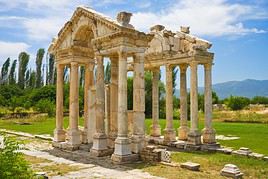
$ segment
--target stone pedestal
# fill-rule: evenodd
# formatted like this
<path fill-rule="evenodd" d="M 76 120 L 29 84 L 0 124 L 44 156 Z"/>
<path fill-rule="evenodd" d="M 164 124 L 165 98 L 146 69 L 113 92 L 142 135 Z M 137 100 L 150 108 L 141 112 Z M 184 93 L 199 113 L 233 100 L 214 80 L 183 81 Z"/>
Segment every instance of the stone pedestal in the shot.
<path fill-rule="evenodd" d="M 54 132 L 54 141 L 57 142 L 61 142 L 65 141 L 66 137 L 66 131 L 62 129 L 55 129 Z"/>
<path fill-rule="evenodd" d="M 216 133 L 216 131 L 214 129 L 210 128 L 205 128 L 202 130 L 203 142 L 203 143 L 208 144 L 215 144 L 216 142 L 216 137 L 215 139 Z"/>
<path fill-rule="evenodd" d="M 92 156 L 100 157 L 105 156 L 109 154 L 107 146 L 107 136 L 105 134 L 101 133 L 95 133 L 93 137 L 93 145 L 90 151 Z"/>
<path fill-rule="evenodd" d="M 190 131 L 188 134 L 187 145 L 201 145 L 201 133 L 197 130 L 195 131 Z"/>
<path fill-rule="evenodd" d="M 67 131 L 68 139 L 68 144 L 73 145 L 80 145 L 81 143 L 81 131 L 74 129 L 73 130 L 71 129 Z"/>

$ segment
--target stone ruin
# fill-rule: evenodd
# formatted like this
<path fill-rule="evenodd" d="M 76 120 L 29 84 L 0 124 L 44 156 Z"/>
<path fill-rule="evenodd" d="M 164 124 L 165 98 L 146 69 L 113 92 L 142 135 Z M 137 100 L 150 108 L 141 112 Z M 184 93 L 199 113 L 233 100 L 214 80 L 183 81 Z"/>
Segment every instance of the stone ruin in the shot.
<path fill-rule="evenodd" d="M 55 56 L 57 72 L 56 119 L 56 128 L 54 132 L 54 146 L 72 150 L 76 150 L 85 145 L 91 146 L 90 153 L 95 156 L 112 155 L 112 161 L 119 163 L 131 162 L 139 158 L 148 138 L 155 139 L 163 139 L 163 146 L 178 141 L 184 141 L 187 146 L 216 145 L 215 132 L 212 126 L 212 94 L 211 75 L 214 54 L 207 50 L 213 45 L 207 41 L 191 35 L 189 27 L 181 27 L 179 31 L 173 32 L 160 25 L 156 25 L 150 29 L 149 33 L 139 32 L 130 23 L 132 14 L 127 12 L 120 12 L 117 16 L 117 20 L 112 19 L 87 7 L 80 6 L 75 11 L 72 17 L 64 26 L 53 40 L 48 51 Z M 166 67 L 166 126 L 164 130 L 163 138 L 161 138 L 161 129 L 159 123 L 159 91 L 158 86 L 160 66 Z M 145 130 L 145 96 L 144 71 L 151 71 L 153 75 L 152 82 L 152 123 L 150 135 L 146 137 Z M 175 130 L 173 124 L 173 101 L 172 68 L 178 66 L 180 70 L 180 127 Z M 199 65 L 204 67 L 205 81 L 205 127 L 201 132 L 198 128 L 198 75 L 197 70 Z M 63 102 L 64 68 L 70 68 L 69 127 L 64 130 L 63 123 Z M 84 97 L 84 124 L 82 129 L 78 128 L 79 114 L 79 70 L 80 66 L 85 66 Z M 127 109 L 127 71 L 134 71 L 133 88 L 133 110 L 129 113 Z M 109 58 L 111 62 L 111 82 L 105 87 L 104 80 L 104 58 Z M 187 97 L 186 72 L 188 68 L 190 72 L 190 106 L 187 105 Z M 191 126 L 187 125 L 187 107 L 190 108 Z M 132 120 L 132 128 L 130 129 L 128 115 Z M 178 129 L 178 136 L 175 135 Z M 131 57 L 132 61 L 127 59 Z"/>

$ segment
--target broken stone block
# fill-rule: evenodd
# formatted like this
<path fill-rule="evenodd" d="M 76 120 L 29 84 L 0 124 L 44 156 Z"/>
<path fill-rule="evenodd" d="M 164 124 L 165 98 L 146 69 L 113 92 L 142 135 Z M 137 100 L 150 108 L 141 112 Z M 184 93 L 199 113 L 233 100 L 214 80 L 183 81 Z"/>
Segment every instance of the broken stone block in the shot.
<path fill-rule="evenodd" d="M 258 159 L 261 159 L 265 156 L 263 154 L 255 153 L 251 153 L 247 156 Z"/>
<path fill-rule="evenodd" d="M 268 156 L 263 157 L 264 160 L 267 161 L 268 161 Z"/>
<path fill-rule="evenodd" d="M 228 148 L 218 148 L 220 149 L 216 149 L 216 151 L 226 154 L 230 154 L 234 151 L 232 149 Z"/>
<path fill-rule="evenodd" d="M 247 156 L 253 152 L 248 148 L 242 147 L 238 150 L 236 151 L 231 152 L 234 154 Z"/>
<path fill-rule="evenodd" d="M 171 161 L 171 152 L 165 150 L 161 152 L 161 161 L 170 163 Z"/>
<path fill-rule="evenodd" d="M 222 169 L 220 174 L 223 176 L 228 177 L 233 177 L 231 178 L 237 179 L 242 178 L 243 174 L 244 173 L 241 173 L 239 169 L 236 165 L 230 164 L 226 164 L 223 169 Z"/>
<path fill-rule="evenodd" d="M 181 168 L 185 168 L 189 170 L 195 171 L 199 171 L 200 167 L 200 164 L 191 162 L 186 162 L 181 164 Z"/>

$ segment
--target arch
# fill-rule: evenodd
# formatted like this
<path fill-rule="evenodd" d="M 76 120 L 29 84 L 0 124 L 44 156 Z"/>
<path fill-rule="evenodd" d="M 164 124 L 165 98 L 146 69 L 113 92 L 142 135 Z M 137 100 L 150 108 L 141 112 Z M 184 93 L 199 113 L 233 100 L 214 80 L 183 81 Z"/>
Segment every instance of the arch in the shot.
<path fill-rule="evenodd" d="M 91 27 L 92 26 L 84 25 L 82 26 L 80 26 L 75 33 L 72 34 L 74 34 L 72 40 L 73 38 L 73 45 L 89 48 L 93 48 L 91 42 L 91 41 L 94 37 L 94 33 Z"/>

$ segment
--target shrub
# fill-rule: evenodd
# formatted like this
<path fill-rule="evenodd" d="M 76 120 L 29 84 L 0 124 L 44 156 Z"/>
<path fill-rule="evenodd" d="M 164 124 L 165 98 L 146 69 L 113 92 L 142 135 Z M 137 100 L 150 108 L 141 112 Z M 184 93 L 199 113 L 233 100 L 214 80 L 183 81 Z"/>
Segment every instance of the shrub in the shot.
<path fill-rule="evenodd" d="M 40 102 L 39 100 L 35 106 L 35 110 L 39 111 L 37 112 L 47 113 L 49 117 L 55 116 L 55 103 L 47 99 L 41 99 Z"/>
<path fill-rule="evenodd" d="M 234 96 L 230 96 L 225 102 L 227 106 L 228 107 L 232 110 L 239 110 L 243 109 L 249 105 L 250 103 L 250 99 L 246 98 L 247 97 Z"/>
<path fill-rule="evenodd" d="M 31 170 L 29 165 L 27 162 L 24 158 L 22 153 L 17 151 L 20 149 L 19 144 L 18 142 L 17 142 L 13 139 L 9 137 L 3 136 L 3 142 L 0 146 L 0 178 L 33 178 L 32 170 Z"/>
<path fill-rule="evenodd" d="M 256 96 L 252 98 L 251 103 L 252 104 L 268 104 L 268 97 L 260 96 Z"/>

